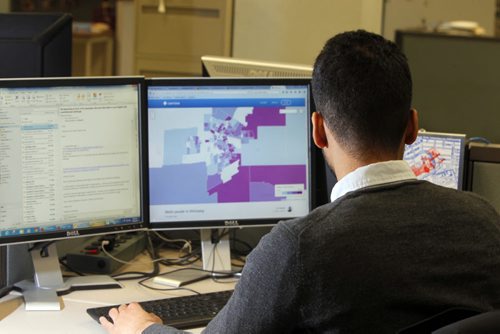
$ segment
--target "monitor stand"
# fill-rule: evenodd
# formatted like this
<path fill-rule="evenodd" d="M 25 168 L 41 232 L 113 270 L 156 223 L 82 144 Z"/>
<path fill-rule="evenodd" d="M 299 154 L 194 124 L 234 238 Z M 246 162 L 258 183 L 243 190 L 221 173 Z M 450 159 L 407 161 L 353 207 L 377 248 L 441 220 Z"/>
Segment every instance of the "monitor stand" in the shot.
<path fill-rule="evenodd" d="M 63 307 L 58 296 L 63 295 L 75 290 L 118 288 L 122 287 L 119 283 L 110 277 L 105 275 L 83 276 L 73 277 L 63 280 L 56 248 L 55 244 L 51 243 L 48 247 L 42 248 L 36 246 L 31 251 L 31 255 L 34 267 L 34 281 L 30 280 L 25 280 L 15 284 L 15 288 L 22 291 L 25 302 L 25 309 L 30 311 L 61 310 Z"/>
<path fill-rule="evenodd" d="M 229 273 L 232 271 L 230 250 L 229 234 L 223 229 L 200 229 L 200 235 L 201 241 L 203 269 L 207 271 L 211 271 L 219 273 Z"/>

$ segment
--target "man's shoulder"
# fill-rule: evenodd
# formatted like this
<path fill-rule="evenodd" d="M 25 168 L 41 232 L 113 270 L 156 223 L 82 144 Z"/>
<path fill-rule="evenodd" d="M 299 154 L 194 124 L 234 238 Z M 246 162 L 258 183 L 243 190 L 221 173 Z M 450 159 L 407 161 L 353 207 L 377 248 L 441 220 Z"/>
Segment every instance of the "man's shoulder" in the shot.
<path fill-rule="evenodd" d="M 423 182 L 422 185 L 423 191 L 422 196 L 426 196 L 429 200 L 427 201 L 440 200 L 448 202 L 448 205 L 457 207 L 468 208 L 471 210 L 478 210 L 485 211 L 495 216 L 499 215 L 488 200 L 477 194 L 472 192 L 453 189 L 433 184 L 429 182 Z"/>
<path fill-rule="evenodd" d="M 465 191 L 461 191 L 436 185 L 426 181 L 406 182 L 398 184 L 389 184 L 378 187 L 372 187 L 358 190 L 347 194 L 333 202 L 317 207 L 305 216 L 280 223 L 280 229 L 284 230 L 298 238 L 305 233 L 323 233 L 326 229 L 331 233 L 338 229 L 348 228 L 352 225 L 357 225 L 358 218 L 373 214 L 372 208 L 376 206 L 382 209 L 386 207 L 398 211 L 403 215 L 407 214 L 408 209 L 418 210 L 419 206 L 423 210 L 429 210 L 437 212 L 446 208 L 447 212 L 466 212 L 468 216 L 474 216 L 481 215 L 486 219 L 500 221 L 500 217 L 490 203 L 477 194 Z"/>
<path fill-rule="evenodd" d="M 307 231 L 312 227 L 317 227 L 319 223 L 323 222 L 331 216 L 336 203 L 328 203 L 314 209 L 308 214 L 302 217 L 297 218 L 286 221 L 281 222 L 277 227 L 281 230 L 291 234 L 296 237 L 300 237 L 301 234 Z"/>
<path fill-rule="evenodd" d="M 416 180 L 414 181 L 399 182 L 364 188 L 347 194 L 338 200 L 339 204 L 346 205 L 351 202 L 348 200 L 358 199 L 365 200 L 368 194 L 372 200 L 376 199 L 384 200 L 386 196 L 393 196 L 396 194 L 405 198 L 417 198 L 421 197 L 429 199 L 426 202 L 433 200 L 451 201 L 450 205 L 455 201 L 459 203 L 467 202 L 482 206 L 491 206 L 489 202 L 477 194 L 467 191 L 462 191 L 430 183 L 432 182 Z"/>

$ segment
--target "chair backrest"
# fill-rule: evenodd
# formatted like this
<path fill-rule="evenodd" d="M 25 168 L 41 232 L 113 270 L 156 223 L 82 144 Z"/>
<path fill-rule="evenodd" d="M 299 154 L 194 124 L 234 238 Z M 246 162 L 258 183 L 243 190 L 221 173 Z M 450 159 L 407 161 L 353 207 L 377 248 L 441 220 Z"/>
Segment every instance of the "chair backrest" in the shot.
<path fill-rule="evenodd" d="M 443 327 L 461 320 L 475 316 L 481 313 L 481 311 L 473 309 L 462 308 L 454 307 L 456 308 L 451 308 L 404 328 L 398 331 L 397 334 L 429 334 Z"/>
<path fill-rule="evenodd" d="M 479 314 L 448 325 L 433 332 L 433 334 L 496 334 L 500 333 L 500 310 L 496 310 Z"/>

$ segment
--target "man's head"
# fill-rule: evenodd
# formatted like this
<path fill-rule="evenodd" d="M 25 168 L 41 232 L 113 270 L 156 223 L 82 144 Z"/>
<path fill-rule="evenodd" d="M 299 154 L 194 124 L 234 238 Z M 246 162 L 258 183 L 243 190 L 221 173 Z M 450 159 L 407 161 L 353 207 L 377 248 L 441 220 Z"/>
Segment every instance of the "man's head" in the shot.
<path fill-rule="evenodd" d="M 362 160 L 366 157 L 390 156 L 399 152 L 408 130 L 408 125 L 414 111 L 410 111 L 411 103 L 412 81 L 406 58 L 395 44 L 378 35 L 361 30 L 339 34 L 328 40 L 315 62 L 312 83 L 313 93 L 317 109 L 336 142 L 351 157 Z"/>

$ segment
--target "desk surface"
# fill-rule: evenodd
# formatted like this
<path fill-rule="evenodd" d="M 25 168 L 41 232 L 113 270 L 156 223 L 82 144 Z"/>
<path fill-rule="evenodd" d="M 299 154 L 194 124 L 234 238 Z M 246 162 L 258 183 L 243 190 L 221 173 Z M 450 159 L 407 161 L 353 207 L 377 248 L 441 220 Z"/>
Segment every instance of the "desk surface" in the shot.
<path fill-rule="evenodd" d="M 137 284 L 137 280 L 121 281 L 123 289 L 115 289 L 80 291 L 76 291 L 61 297 L 63 301 L 64 307 L 62 311 L 25 311 L 22 297 L 14 292 L 0 299 L 0 333 L 35 333 L 40 334 L 49 333 L 53 334 L 62 333 L 74 334 L 95 333 L 105 333 L 101 326 L 86 314 L 86 308 L 126 303 L 133 301 L 141 301 L 187 295 L 193 294 L 187 290 L 157 291 L 148 289 Z M 208 279 L 188 285 L 188 287 L 201 293 L 226 290 L 234 288 L 234 283 L 217 283 Z M 147 263 L 146 255 L 140 255 L 132 264 L 122 267 L 121 271 L 137 270 L 150 271 L 152 266 Z M 196 329 L 193 333 L 199 333 L 202 329 Z M 168 271 L 163 265 L 162 272 Z M 167 288 L 164 286 L 154 285 L 158 287 Z M 153 285 L 152 280 L 147 283 Z"/>

